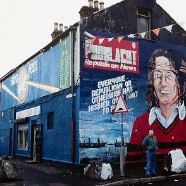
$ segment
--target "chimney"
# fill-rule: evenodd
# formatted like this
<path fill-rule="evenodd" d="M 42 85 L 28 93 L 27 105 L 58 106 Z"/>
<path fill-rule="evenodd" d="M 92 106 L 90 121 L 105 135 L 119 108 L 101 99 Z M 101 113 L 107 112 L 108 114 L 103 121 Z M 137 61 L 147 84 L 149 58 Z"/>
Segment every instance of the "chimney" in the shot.
<path fill-rule="evenodd" d="M 59 31 L 63 32 L 63 24 L 61 22 L 59 25 Z"/>
<path fill-rule="evenodd" d="M 54 31 L 57 31 L 58 29 L 58 23 L 54 23 Z"/>
<path fill-rule="evenodd" d="M 54 30 L 51 35 L 52 39 L 53 40 L 58 37 L 62 32 L 63 34 L 63 24 L 59 24 L 59 31 L 58 28 L 58 23 L 55 22 L 54 25 Z"/>
<path fill-rule="evenodd" d="M 98 0 L 95 0 L 94 3 L 94 8 L 95 10 L 99 10 L 98 5 Z"/>
<path fill-rule="evenodd" d="M 88 0 L 89 4 L 89 7 L 92 8 L 93 8 L 93 0 Z"/>
<path fill-rule="evenodd" d="M 104 2 L 102 0 L 99 4 L 100 6 L 100 10 L 103 10 L 104 8 Z"/>
<path fill-rule="evenodd" d="M 99 1 L 97 0 L 92 1 L 94 0 L 88 0 L 89 4 L 89 6 L 84 6 L 80 9 L 79 13 L 80 15 L 80 19 L 81 21 L 85 18 L 90 16 L 94 14 L 93 13 L 99 10 L 98 3 L 99 5 Z M 101 4 L 101 5 L 105 5 L 104 4 L 102 1 Z M 101 7 L 105 8 L 103 6 Z M 94 3 L 94 8 L 93 6 Z"/>

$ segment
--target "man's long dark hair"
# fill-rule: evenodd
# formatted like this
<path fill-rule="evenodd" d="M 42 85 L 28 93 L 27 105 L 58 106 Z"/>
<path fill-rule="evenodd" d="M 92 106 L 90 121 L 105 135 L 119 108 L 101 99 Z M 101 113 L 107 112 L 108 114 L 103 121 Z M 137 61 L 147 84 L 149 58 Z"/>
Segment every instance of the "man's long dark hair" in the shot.
<path fill-rule="evenodd" d="M 154 85 L 153 73 L 156 66 L 155 61 L 156 58 L 160 56 L 163 56 L 167 58 L 171 64 L 172 70 L 176 76 L 176 78 L 178 89 L 178 100 L 181 104 L 186 102 L 186 62 L 185 58 L 183 54 L 179 52 L 174 50 L 161 48 L 162 49 L 158 49 L 153 52 L 149 60 L 148 69 L 148 77 L 147 90 L 146 99 L 148 103 L 149 109 L 149 110 L 153 107 L 159 106 L 159 101 L 155 94 L 154 95 L 155 90 Z"/>

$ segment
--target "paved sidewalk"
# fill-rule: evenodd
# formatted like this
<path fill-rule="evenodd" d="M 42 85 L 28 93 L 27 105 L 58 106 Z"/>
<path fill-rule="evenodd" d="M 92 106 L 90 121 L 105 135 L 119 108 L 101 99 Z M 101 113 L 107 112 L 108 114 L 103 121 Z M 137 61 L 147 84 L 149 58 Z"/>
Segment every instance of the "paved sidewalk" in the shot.
<path fill-rule="evenodd" d="M 13 186 L 29 186 L 33 185 L 38 186 L 88 186 L 102 185 L 106 186 L 125 185 L 136 185 L 143 184 L 151 182 L 157 182 L 164 181 L 169 179 L 173 179 L 186 178 L 186 174 L 171 174 L 166 172 L 163 168 L 163 164 L 161 163 L 157 164 L 157 176 L 148 178 L 144 177 L 145 173 L 144 164 L 133 164 L 129 166 L 127 165 L 124 170 L 125 170 L 125 176 L 120 176 L 120 171 L 119 164 L 112 164 L 113 171 L 114 177 L 110 180 L 103 181 L 97 180 L 91 180 L 85 177 L 83 173 L 83 168 L 86 166 L 81 166 L 77 165 L 61 163 L 51 162 L 44 162 L 36 164 L 27 163 L 23 160 L 13 159 L 9 160 L 17 164 L 18 168 L 22 174 L 22 180 L 10 180 L 1 182 L 0 185 Z"/>
<path fill-rule="evenodd" d="M 127 165 L 125 168 L 125 175 L 124 177 L 118 176 L 120 175 L 118 171 L 116 175 L 115 173 L 115 180 L 111 181 L 113 182 L 103 184 L 104 186 L 131 185 L 142 185 L 150 183 L 156 183 L 170 180 L 181 179 L 185 178 L 186 180 L 186 173 L 178 174 L 170 172 L 165 171 L 164 169 L 163 162 L 159 162 L 158 161 L 156 171 L 157 169 L 157 175 L 154 177 L 145 177 L 145 164 L 143 163 L 139 164 L 135 164 Z M 116 168 L 112 169 L 116 171 Z"/>

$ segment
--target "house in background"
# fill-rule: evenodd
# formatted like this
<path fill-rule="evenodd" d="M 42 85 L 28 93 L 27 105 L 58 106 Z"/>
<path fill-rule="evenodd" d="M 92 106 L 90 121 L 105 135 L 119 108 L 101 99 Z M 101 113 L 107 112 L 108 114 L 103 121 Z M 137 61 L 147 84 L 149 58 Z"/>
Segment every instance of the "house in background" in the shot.
<path fill-rule="evenodd" d="M 0 127 L 0 155 L 19 156 L 35 161 L 48 160 L 71 163 L 81 164 L 85 164 L 93 160 L 97 160 L 111 162 L 119 162 L 119 152 L 121 145 L 121 114 L 116 114 L 113 116 L 112 112 L 116 107 L 121 94 L 124 99 L 122 99 L 127 112 L 124 115 L 124 137 L 126 146 L 125 150 L 128 150 L 131 133 L 135 119 L 147 110 L 147 106 L 145 99 L 147 84 L 148 61 L 152 52 L 158 48 L 164 48 L 177 50 L 186 56 L 186 31 L 158 5 L 155 0 L 126 0 L 104 9 L 104 3 L 96 1 L 89 0 L 89 5 L 81 7 L 80 14 L 80 21 L 71 26 L 63 31 L 62 26 L 55 23 L 54 27 L 54 31 L 51 35 L 53 41 L 1 78 L 1 104 Z M 169 144 L 162 143 L 161 145 L 169 146 Z"/>

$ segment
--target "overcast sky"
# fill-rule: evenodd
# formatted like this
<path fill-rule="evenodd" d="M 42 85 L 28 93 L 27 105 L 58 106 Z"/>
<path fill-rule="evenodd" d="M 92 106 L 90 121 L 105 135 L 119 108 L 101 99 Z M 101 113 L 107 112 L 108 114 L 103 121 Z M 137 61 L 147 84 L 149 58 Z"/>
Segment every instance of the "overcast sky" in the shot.
<path fill-rule="evenodd" d="M 0 61 L 1 65 L 0 70 L 0 78 L 4 75 L 9 71 L 19 65 L 49 43 L 51 42 L 51 34 L 54 28 L 54 22 L 63 23 L 64 26 L 72 25 L 78 21 L 80 17 L 79 12 L 82 6 L 88 6 L 88 0 L 24 0 L 0 0 L 0 25 L 1 23 L 0 32 Z M 183 4 L 184 0 L 157 0 L 157 3 L 164 8 L 165 11 L 167 11 L 173 19 L 179 23 L 186 21 L 185 7 Z M 103 0 L 105 8 L 110 6 L 121 1 L 122 0 Z"/>

